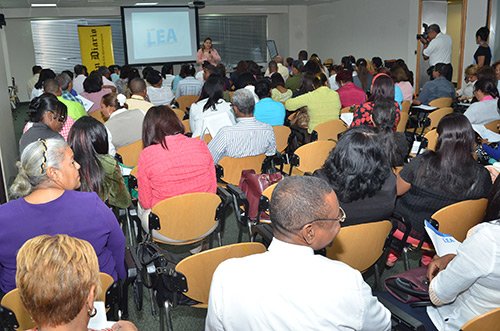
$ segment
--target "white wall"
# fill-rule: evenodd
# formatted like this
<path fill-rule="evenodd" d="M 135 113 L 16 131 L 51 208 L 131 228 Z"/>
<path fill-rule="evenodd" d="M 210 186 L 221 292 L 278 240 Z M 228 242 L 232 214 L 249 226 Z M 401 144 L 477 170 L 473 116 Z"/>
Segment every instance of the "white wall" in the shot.
<path fill-rule="evenodd" d="M 289 23 L 288 27 L 289 35 L 289 55 L 295 59 L 296 59 L 299 51 L 304 49 L 307 50 L 309 49 L 308 36 L 309 25 L 308 24 L 308 15 L 309 9 L 305 6 L 289 6 Z"/>
<path fill-rule="evenodd" d="M 384 59 L 402 58 L 406 61 L 415 63 L 410 59 L 415 56 L 416 42 L 415 37 L 417 26 L 416 19 L 418 12 L 418 0 L 360 0 L 356 1 L 348 0 L 340 0 L 329 4 L 313 5 L 308 8 L 308 36 L 307 40 L 310 53 L 315 52 L 322 58 L 333 57 L 335 62 L 339 63 L 342 56 L 353 54 L 357 58 L 361 57 L 370 58 L 374 56 L 379 56 Z"/>
<path fill-rule="evenodd" d="M 475 34 L 477 30 L 481 27 L 486 25 L 487 17 L 487 6 L 488 0 L 469 0 L 467 8 L 467 18 L 465 34 L 465 40 L 463 68 L 467 67 L 469 64 L 473 63 L 473 55 L 477 49 Z"/>

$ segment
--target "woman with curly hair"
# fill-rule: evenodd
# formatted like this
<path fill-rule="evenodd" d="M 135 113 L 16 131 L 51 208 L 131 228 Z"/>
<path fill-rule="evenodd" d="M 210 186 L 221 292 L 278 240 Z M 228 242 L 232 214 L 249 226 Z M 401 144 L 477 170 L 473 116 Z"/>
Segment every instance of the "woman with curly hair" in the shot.
<path fill-rule="evenodd" d="M 342 208 L 345 212 L 347 217 L 343 225 L 344 226 L 383 220 L 392 215 L 396 197 L 396 179 L 391 169 L 390 164 L 376 130 L 370 127 L 364 126 L 350 129 L 340 138 L 336 147 L 331 152 L 322 169 L 316 171 L 315 175 L 328 181 L 336 193 Z"/>

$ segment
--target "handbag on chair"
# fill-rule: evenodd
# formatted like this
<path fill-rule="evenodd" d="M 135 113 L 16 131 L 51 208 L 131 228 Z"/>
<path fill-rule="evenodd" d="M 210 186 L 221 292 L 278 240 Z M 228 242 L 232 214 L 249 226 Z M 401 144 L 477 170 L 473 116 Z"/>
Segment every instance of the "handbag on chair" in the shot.
<path fill-rule="evenodd" d="M 389 277 L 385 281 L 385 288 L 390 294 L 403 303 L 422 304 L 430 304 L 429 293 L 429 282 L 427 278 L 427 267 L 423 266 Z"/>
<path fill-rule="evenodd" d="M 279 182 L 282 178 L 281 173 L 263 174 L 256 174 L 255 170 L 243 170 L 239 185 L 241 189 L 246 195 L 249 205 L 248 215 L 250 219 L 254 220 L 257 218 L 259 202 L 261 196 L 263 191 L 268 187 L 273 184 Z"/>

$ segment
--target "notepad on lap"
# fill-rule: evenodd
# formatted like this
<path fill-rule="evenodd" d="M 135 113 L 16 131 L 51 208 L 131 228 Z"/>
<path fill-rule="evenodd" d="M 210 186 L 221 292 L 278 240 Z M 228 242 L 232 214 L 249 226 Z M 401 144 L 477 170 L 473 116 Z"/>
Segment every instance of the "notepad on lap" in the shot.
<path fill-rule="evenodd" d="M 208 132 L 214 138 L 222 127 L 231 126 L 233 125 L 233 123 L 226 112 L 221 112 L 205 117 L 203 121 L 202 134 L 199 136 L 202 137 Z"/>

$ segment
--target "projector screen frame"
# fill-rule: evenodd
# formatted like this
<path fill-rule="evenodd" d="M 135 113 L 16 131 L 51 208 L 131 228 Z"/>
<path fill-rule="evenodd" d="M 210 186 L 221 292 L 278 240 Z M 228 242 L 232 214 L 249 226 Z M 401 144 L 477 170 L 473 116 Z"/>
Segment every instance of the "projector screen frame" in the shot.
<path fill-rule="evenodd" d="M 198 8 L 187 5 L 162 5 L 160 6 L 154 5 L 152 6 L 121 6 L 120 8 L 122 28 L 122 33 L 124 48 L 124 52 L 125 64 L 132 66 L 153 66 L 162 65 L 166 63 L 176 64 L 191 63 L 196 63 L 196 61 L 175 61 L 155 62 L 151 62 L 135 63 L 131 64 L 129 63 L 127 43 L 127 37 L 125 25 L 125 19 L 124 10 L 127 8 L 149 8 L 153 9 L 162 8 L 181 8 L 194 9 L 195 17 L 196 40 L 197 50 L 199 49 L 200 45 L 199 20 Z"/>

